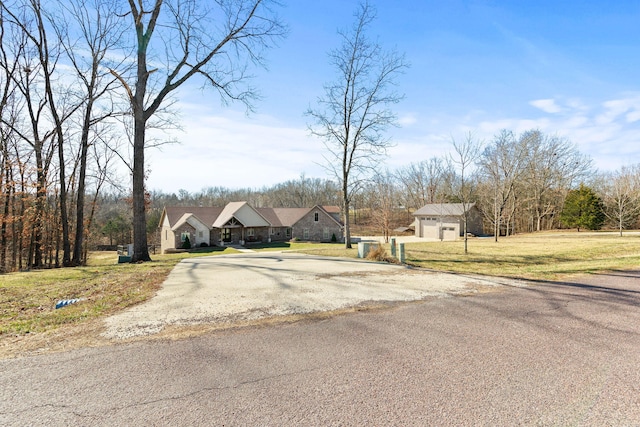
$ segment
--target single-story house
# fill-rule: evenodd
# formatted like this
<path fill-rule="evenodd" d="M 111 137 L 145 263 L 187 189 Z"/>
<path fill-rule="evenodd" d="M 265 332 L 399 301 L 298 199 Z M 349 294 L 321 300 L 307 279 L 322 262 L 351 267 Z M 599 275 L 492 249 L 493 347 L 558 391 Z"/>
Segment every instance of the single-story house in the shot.
<path fill-rule="evenodd" d="M 201 246 L 244 244 L 254 242 L 288 241 L 295 238 L 306 241 L 329 242 L 334 240 L 343 242 L 343 225 L 341 221 L 339 208 L 332 206 L 315 206 L 311 208 L 254 208 L 246 202 L 232 202 L 223 207 L 165 207 L 161 216 L 159 226 L 161 233 L 160 239 L 162 253 L 169 249 L 181 248 L 187 236 L 192 247 Z"/>
<path fill-rule="evenodd" d="M 445 240 L 456 240 L 464 235 L 464 209 L 462 203 L 437 203 L 435 204 L 427 204 L 414 212 L 415 219 L 414 223 L 415 227 L 415 236 L 418 237 Z M 483 225 L 482 216 L 478 208 L 472 203 L 467 206 L 467 233 L 478 235 L 483 233 Z"/>

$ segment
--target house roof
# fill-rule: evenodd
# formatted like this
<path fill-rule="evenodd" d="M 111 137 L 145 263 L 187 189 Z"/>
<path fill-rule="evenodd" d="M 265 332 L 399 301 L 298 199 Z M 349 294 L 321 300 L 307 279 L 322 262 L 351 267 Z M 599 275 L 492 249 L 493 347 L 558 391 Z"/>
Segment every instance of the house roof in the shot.
<path fill-rule="evenodd" d="M 246 227 L 264 226 L 264 224 L 246 224 L 238 217 L 238 212 L 244 207 L 253 210 L 257 215 L 256 220 L 260 218 L 267 222 L 271 227 L 291 227 L 316 208 L 323 211 L 333 220 L 342 227 L 342 223 L 335 218 L 332 214 L 339 213 L 339 208 L 335 206 L 316 206 L 309 208 L 254 208 L 246 202 L 231 202 L 223 208 L 219 207 L 166 207 L 162 215 L 168 217 L 170 228 L 175 229 L 192 217 L 198 220 L 210 228 L 223 228 L 228 221 L 235 217 L 239 221 Z M 161 218 L 162 225 L 164 218 Z"/>
<path fill-rule="evenodd" d="M 212 224 L 213 227 L 218 228 L 223 228 L 226 223 L 233 218 L 234 214 L 247 202 L 229 202 L 224 208 L 216 220 Z"/>
<path fill-rule="evenodd" d="M 169 224 L 172 229 L 177 226 L 176 225 L 183 217 L 186 214 L 191 214 L 208 226 L 211 227 L 217 218 L 223 210 L 223 208 L 215 207 L 181 207 L 175 206 L 173 207 L 166 207 L 164 212 L 169 220 Z M 162 224 L 162 220 L 165 218 L 161 218 L 160 226 Z"/>
<path fill-rule="evenodd" d="M 415 216 L 423 216 L 427 215 L 436 216 L 462 216 L 464 212 L 463 203 L 438 203 L 436 204 L 428 204 L 417 210 L 412 214 Z M 467 212 L 476 205 L 472 203 L 472 204 L 467 205 Z"/>
<path fill-rule="evenodd" d="M 322 206 L 322 207 L 327 213 L 332 214 L 340 214 L 341 212 L 341 210 L 339 206 Z"/>
<path fill-rule="evenodd" d="M 260 213 L 275 227 L 290 227 L 292 226 L 306 215 L 313 208 L 257 208 L 256 210 Z"/>

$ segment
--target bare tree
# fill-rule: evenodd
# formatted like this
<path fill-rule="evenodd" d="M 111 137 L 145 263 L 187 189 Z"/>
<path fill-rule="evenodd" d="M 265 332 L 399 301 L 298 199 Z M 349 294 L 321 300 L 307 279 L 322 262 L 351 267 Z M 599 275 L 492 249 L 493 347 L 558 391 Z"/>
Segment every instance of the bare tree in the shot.
<path fill-rule="evenodd" d="M 134 251 L 132 262 L 150 260 L 147 243 L 145 208 L 145 163 L 146 131 L 149 121 L 172 93 L 192 78 L 201 77 L 205 83 L 218 90 L 223 100 L 238 100 L 250 107 L 256 96 L 255 89 L 246 86 L 248 63 L 263 65 L 262 52 L 274 41 L 285 34 L 286 30 L 274 14 L 269 0 L 221 0 L 216 2 L 193 0 L 129 0 L 129 15 L 135 31 L 136 56 L 134 73 L 129 82 L 127 76 L 116 74 L 126 89 L 131 106 L 134 125 L 132 182 Z"/>
<path fill-rule="evenodd" d="M 489 185 L 488 193 L 492 209 L 490 218 L 494 228 L 494 240 L 498 243 L 501 227 L 501 219 L 509 201 L 513 196 L 518 181 L 522 173 L 522 166 L 526 159 L 525 146 L 517 143 L 515 136 L 511 131 L 502 130 L 484 150 L 479 161 L 480 172 L 484 177 Z"/>
<path fill-rule="evenodd" d="M 113 64 L 113 60 L 107 60 L 107 54 L 118 49 L 124 28 L 122 19 L 117 16 L 117 4 L 112 0 L 66 0 L 58 5 L 59 13 L 54 25 L 59 42 L 76 74 L 78 83 L 77 95 L 80 106 L 79 130 L 80 136 L 78 155 L 77 197 L 76 206 L 75 234 L 71 264 L 78 265 L 82 264 L 85 233 L 85 209 L 86 178 L 90 145 L 94 142 L 91 138 L 92 130 L 96 125 L 117 112 L 112 100 L 108 99 L 104 102 L 100 102 L 102 98 L 109 98 L 114 88 L 116 81 L 106 67 L 119 68 L 119 64 Z M 74 22 L 77 29 L 71 32 L 67 29 L 73 25 L 69 22 Z M 120 65 L 124 59 L 119 59 Z M 125 54 L 119 58 L 126 58 Z"/>
<path fill-rule="evenodd" d="M 411 207 L 417 209 L 429 203 L 436 203 L 443 195 L 447 175 L 452 172 L 447 169 L 449 164 L 439 157 L 433 157 L 427 160 L 412 163 L 405 167 L 399 169 L 396 174 L 402 185 L 407 207 Z"/>
<path fill-rule="evenodd" d="M 453 192 L 462 205 L 464 245 L 464 253 L 468 254 L 468 237 L 467 233 L 468 217 L 468 213 L 473 195 L 473 187 L 471 178 L 474 165 L 480 154 L 481 147 L 481 143 L 474 139 L 473 135 L 470 131 L 461 142 L 452 138 L 452 144 L 454 152 L 450 157 L 450 159 L 457 169 L 457 185 Z"/>
<path fill-rule="evenodd" d="M 367 174 L 377 166 L 391 143 L 384 133 L 388 127 L 396 124 L 396 117 L 389 107 L 404 98 L 395 89 L 396 78 L 408 67 L 404 57 L 394 50 L 384 51 L 380 45 L 368 38 L 367 32 L 376 15 L 373 7 L 366 2 L 360 4 L 355 16 L 355 22 L 349 30 L 337 32 L 342 40 L 341 46 L 329 53 L 330 63 L 336 68 L 337 76 L 335 81 L 326 85 L 324 97 L 319 98 L 315 109 L 309 109 L 306 114 L 315 121 L 309 128 L 311 133 L 323 139 L 327 152 L 325 156 L 326 168 L 339 182 L 341 189 L 343 215 L 345 227 L 345 248 L 351 248 L 350 222 L 349 211 L 352 197 L 362 185 Z"/>
<path fill-rule="evenodd" d="M 591 171 L 591 160 L 580 153 L 570 141 L 554 136 L 545 135 L 538 130 L 531 130 L 521 135 L 519 143 L 523 145 L 522 149 L 528 153 L 524 167 L 523 181 L 524 185 L 523 189 L 526 193 L 525 198 L 529 204 L 535 231 L 541 231 L 543 227 L 543 220 L 559 212 L 563 205 L 566 194 L 572 185 L 584 179 Z"/>
<path fill-rule="evenodd" d="M 640 213 L 640 164 L 627 167 L 623 167 L 619 170 L 609 174 L 604 175 L 603 196 L 605 204 L 605 213 L 608 218 L 616 223 L 618 229 L 621 237 L 623 234 L 623 230 L 628 226 L 636 222 Z"/>
<path fill-rule="evenodd" d="M 394 177 L 389 171 L 385 171 L 385 173 L 379 174 L 373 177 L 368 192 L 371 197 L 368 204 L 371 214 L 372 223 L 377 229 L 381 230 L 386 244 L 388 243 L 394 218 L 398 205 L 398 192 Z"/>
<path fill-rule="evenodd" d="M 43 267 L 43 237 L 49 180 L 49 175 L 53 158 L 57 150 L 56 129 L 55 125 L 56 121 L 51 115 L 51 103 L 49 99 L 51 90 L 46 89 L 50 84 L 58 55 L 51 55 L 46 48 L 44 26 L 41 16 L 37 14 L 39 3 L 35 0 L 25 0 L 16 3 L 0 2 L 3 16 L 3 26 L 11 27 L 12 45 L 20 46 L 12 60 L 19 64 L 16 71 L 10 75 L 24 104 L 23 119 L 14 122 L 2 116 L 3 125 L 8 126 L 26 148 L 19 147 L 17 142 L 15 148 L 16 158 L 35 158 L 35 197 L 33 209 L 26 216 L 25 211 L 29 198 L 25 198 L 30 186 L 31 169 L 25 161 L 19 166 L 22 198 L 19 211 L 22 212 L 21 226 L 29 225 L 30 231 L 27 262 L 28 267 Z M 28 150 L 32 153 L 26 155 L 22 152 Z"/>

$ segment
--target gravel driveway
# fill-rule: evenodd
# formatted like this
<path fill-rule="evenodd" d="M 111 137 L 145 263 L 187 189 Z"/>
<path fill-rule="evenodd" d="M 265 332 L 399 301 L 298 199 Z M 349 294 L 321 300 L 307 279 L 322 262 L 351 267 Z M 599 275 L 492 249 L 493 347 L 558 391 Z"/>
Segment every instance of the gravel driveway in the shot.
<path fill-rule="evenodd" d="M 519 281 L 442 273 L 410 268 L 404 266 L 358 260 L 289 253 L 247 253 L 243 254 L 187 259 L 178 264 L 171 273 L 156 296 L 147 302 L 107 319 L 105 337 L 122 339 L 158 333 L 169 325 L 189 325 L 217 322 L 234 322 L 268 317 L 336 310 L 374 302 L 421 300 L 428 297 L 474 292 L 503 285 L 522 285 Z"/>

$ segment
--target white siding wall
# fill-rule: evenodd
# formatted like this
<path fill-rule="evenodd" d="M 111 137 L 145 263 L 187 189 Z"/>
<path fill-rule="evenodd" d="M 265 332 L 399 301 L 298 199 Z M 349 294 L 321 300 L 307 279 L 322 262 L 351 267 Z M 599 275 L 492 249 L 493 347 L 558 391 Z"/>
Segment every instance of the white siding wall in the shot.
<path fill-rule="evenodd" d="M 245 204 L 233 215 L 246 227 L 268 227 L 271 225 L 253 209 L 249 206 Z"/>
<path fill-rule="evenodd" d="M 165 216 L 162 226 L 161 231 L 161 254 L 167 249 L 175 249 L 175 239 L 174 234 L 170 227 L 168 218 L 169 217 Z"/>
<path fill-rule="evenodd" d="M 417 224 L 415 231 L 416 236 L 429 239 L 457 240 L 460 234 L 460 228 L 459 219 L 456 217 L 443 217 L 443 218 L 432 216 L 433 217 L 425 216 L 423 217 L 417 217 Z"/>
<path fill-rule="evenodd" d="M 207 243 L 205 244 L 210 245 L 210 233 L 208 227 L 207 227 L 199 221 L 192 218 L 190 218 L 186 221 L 195 228 L 195 236 L 191 236 L 191 241 L 192 247 L 198 246 L 202 243 Z"/>

